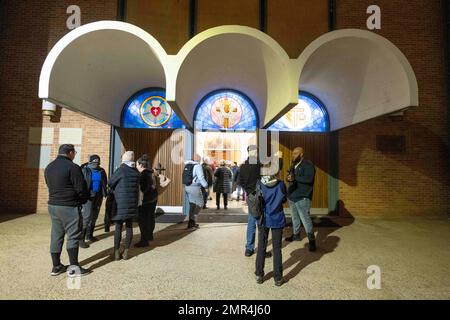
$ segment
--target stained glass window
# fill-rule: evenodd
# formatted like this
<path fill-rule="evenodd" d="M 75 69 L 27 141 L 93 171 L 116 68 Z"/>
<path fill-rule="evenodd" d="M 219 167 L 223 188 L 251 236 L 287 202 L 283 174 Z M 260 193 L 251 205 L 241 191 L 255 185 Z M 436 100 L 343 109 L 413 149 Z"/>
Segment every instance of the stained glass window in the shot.
<path fill-rule="evenodd" d="M 147 89 L 139 92 L 131 97 L 125 106 L 122 114 L 121 125 L 124 128 L 164 128 L 168 129 L 185 128 L 181 120 L 170 106 L 165 99 L 165 90 L 161 89 Z"/>
<path fill-rule="evenodd" d="M 273 124 L 269 128 L 269 130 L 286 131 L 316 132 L 329 132 L 328 117 L 326 110 L 321 102 L 315 97 L 308 93 L 300 92 L 299 95 L 299 103 Z"/>
<path fill-rule="evenodd" d="M 239 92 L 231 90 L 221 90 L 212 93 L 204 98 L 200 103 L 196 111 L 194 118 L 196 122 L 195 124 L 198 130 L 228 130 L 233 131 L 256 130 L 258 123 L 258 116 L 251 100 Z"/>

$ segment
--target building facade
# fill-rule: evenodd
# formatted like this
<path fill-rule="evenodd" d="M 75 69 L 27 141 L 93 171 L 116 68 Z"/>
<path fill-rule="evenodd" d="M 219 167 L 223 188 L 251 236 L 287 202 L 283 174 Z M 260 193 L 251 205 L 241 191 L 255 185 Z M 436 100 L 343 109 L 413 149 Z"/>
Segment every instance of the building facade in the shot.
<path fill-rule="evenodd" d="M 407 106 L 399 113 L 378 116 L 333 128 L 341 114 L 324 95 L 320 97 L 332 117 L 331 132 L 323 133 L 288 132 L 280 135 L 280 143 L 289 163 L 288 151 L 298 145 L 304 145 L 318 167 L 315 207 L 327 207 L 331 212 L 336 207 L 355 216 L 392 217 L 413 215 L 430 216 L 450 214 L 448 111 L 446 36 L 446 1 L 409 1 L 407 6 L 394 1 L 302 0 L 195 1 L 181 0 L 154 1 L 132 0 L 123 1 L 111 0 L 96 1 L 80 0 L 75 4 L 80 8 L 81 25 L 106 20 L 121 20 L 141 28 L 156 39 L 168 55 L 177 55 L 189 40 L 217 26 L 234 25 L 260 30 L 280 45 L 290 60 L 299 59 L 315 40 L 334 30 L 358 29 L 379 35 L 393 43 L 400 50 L 411 66 L 417 81 L 419 102 L 417 106 Z M 49 158 L 55 158 L 59 143 L 72 142 L 79 149 L 79 161 L 84 162 L 89 154 L 98 153 L 105 168 L 110 168 L 122 149 L 134 149 L 137 154 L 145 152 L 156 155 L 154 161 L 163 163 L 172 177 L 178 177 L 182 166 L 169 163 L 169 153 L 174 147 L 170 131 L 112 128 L 111 122 L 89 113 L 58 106 L 54 117 L 43 117 L 39 83 L 44 62 L 56 43 L 69 32 L 67 21 L 73 13 L 67 8 L 75 3 L 64 1 L 7 1 L 2 1 L 0 40 L 2 48 L 0 66 L 0 107 L 2 118 L 0 160 L 2 171 L 0 182 L 0 207 L 3 212 L 33 213 L 46 211 L 47 192 L 42 167 Z M 208 78 L 207 74 L 197 88 L 189 82 L 174 91 L 184 101 L 192 106 L 193 114 L 199 101 L 213 91 L 207 84 L 220 77 Z M 323 49 L 322 60 L 311 60 L 309 71 L 298 89 L 313 92 L 315 77 L 327 70 L 326 63 L 332 64 L 340 46 L 330 50 Z M 161 203 L 165 205 L 182 205 L 182 190 L 180 184 L 173 184 L 170 190 L 162 195 Z M 370 16 L 366 9 L 375 3 L 381 10 L 381 29 L 368 30 L 367 20 Z M 335 91 L 347 89 L 338 79 L 345 79 L 346 70 L 359 61 L 339 61 L 341 75 L 328 79 L 336 82 Z M 259 114 L 259 127 L 264 127 L 283 115 L 281 111 L 272 114 L 267 108 Z M 112 92 L 102 92 L 104 86 L 89 85 L 91 97 L 104 97 Z M 186 125 L 193 121 L 193 116 L 180 105 L 178 114 Z M 234 88 L 249 96 L 258 106 L 260 97 L 238 84 Z M 123 78 L 114 81 L 132 83 L 133 77 L 123 72 Z M 123 99 L 110 108 L 121 110 L 129 99 Z M 370 92 L 376 92 L 378 87 L 359 88 L 358 94 Z M 365 54 L 376 62 L 378 52 L 369 50 Z M 226 35 L 216 44 L 209 44 L 213 50 L 227 41 Z M 208 62 L 206 56 L 198 55 L 199 62 L 193 66 Z M 195 104 L 188 98 L 192 92 L 198 97 Z M 212 64 L 210 71 L 223 72 L 224 65 L 215 70 Z M 127 98 L 145 87 L 132 89 Z M 180 68 L 179 79 L 189 72 Z M 97 100 L 90 99 L 89 103 L 94 110 Z M 130 60 L 137 59 L 130 49 Z M 71 82 L 70 73 L 63 75 Z M 386 104 L 394 96 L 386 96 Z M 336 106 L 347 107 L 344 101 Z M 123 148 L 117 147 L 118 137 Z M 226 50 L 240 50 L 238 46 Z"/>

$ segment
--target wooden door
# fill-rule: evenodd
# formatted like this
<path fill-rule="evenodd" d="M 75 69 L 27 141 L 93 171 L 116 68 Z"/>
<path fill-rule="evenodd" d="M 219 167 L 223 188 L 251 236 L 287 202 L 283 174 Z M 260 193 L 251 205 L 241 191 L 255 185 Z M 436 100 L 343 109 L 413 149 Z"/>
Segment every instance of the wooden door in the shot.
<path fill-rule="evenodd" d="M 316 168 L 316 172 L 312 203 L 311 208 L 328 208 L 328 181 L 329 149 L 329 135 L 326 133 L 312 133 L 290 132 L 279 132 L 280 144 L 280 148 L 283 153 L 283 163 L 282 178 L 286 182 L 287 172 L 292 161 L 291 152 L 296 147 L 303 147 L 305 151 L 305 157 L 313 162 Z"/>
<path fill-rule="evenodd" d="M 177 164 L 172 161 L 171 156 L 172 150 L 175 146 L 181 144 L 179 140 L 175 141 L 171 141 L 171 137 L 174 130 L 168 129 L 119 129 L 119 133 L 122 143 L 122 154 L 127 150 L 134 151 L 136 159 L 145 153 L 147 154 L 152 162 L 154 168 L 159 162 L 166 170 L 164 174 L 173 181 L 169 185 L 158 198 L 158 205 L 165 206 L 182 206 L 184 196 L 183 187 L 181 183 L 181 178 L 184 166 L 183 163 Z"/>

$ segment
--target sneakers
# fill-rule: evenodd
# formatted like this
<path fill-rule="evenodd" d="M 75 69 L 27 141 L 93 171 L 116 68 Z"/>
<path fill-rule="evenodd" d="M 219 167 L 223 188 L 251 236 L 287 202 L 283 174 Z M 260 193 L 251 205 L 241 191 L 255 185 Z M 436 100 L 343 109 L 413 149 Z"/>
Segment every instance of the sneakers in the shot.
<path fill-rule="evenodd" d="M 57 276 L 61 274 L 66 272 L 67 268 L 67 266 L 62 265 L 58 265 L 60 266 L 53 267 L 51 272 L 51 276 Z"/>
<path fill-rule="evenodd" d="M 67 275 L 69 278 L 80 277 L 90 274 L 92 271 L 88 269 L 83 268 L 80 266 L 69 266 L 67 269 Z"/>
<path fill-rule="evenodd" d="M 263 277 L 264 276 L 256 276 L 256 280 L 257 284 L 262 284 L 264 282 Z"/>
<path fill-rule="evenodd" d="M 300 241 L 301 239 L 300 240 L 300 235 L 298 234 L 293 234 L 292 236 L 288 237 L 285 238 L 285 241 L 290 242 L 296 241 Z"/>
<path fill-rule="evenodd" d="M 246 249 L 245 252 L 245 256 L 248 257 L 252 256 L 254 254 L 254 250 L 250 250 Z"/>

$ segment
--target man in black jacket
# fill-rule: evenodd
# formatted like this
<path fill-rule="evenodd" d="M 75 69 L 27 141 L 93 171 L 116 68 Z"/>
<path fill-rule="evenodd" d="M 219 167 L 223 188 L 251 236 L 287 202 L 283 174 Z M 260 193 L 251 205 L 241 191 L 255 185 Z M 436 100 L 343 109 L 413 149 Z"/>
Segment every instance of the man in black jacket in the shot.
<path fill-rule="evenodd" d="M 84 275 L 89 273 L 90 271 L 80 267 L 78 261 L 79 240 L 82 226 L 81 206 L 87 201 L 87 186 L 79 166 L 73 163 L 76 153 L 74 146 L 70 144 L 65 144 L 60 146 L 57 158 L 48 165 L 45 170 L 45 178 L 49 193 L 48 208 L 52 223 L 50 249 L 53 265 L 51 275 L 55 276 L 63 273 L 67 270 L 66 266 L 62 265 L 60 259 L 65 235 L 67 234 L 67 241 L 66 246 L 70 262 L 69 277 Z"/>
<path fill-rule="evenodd" d="M 258 159 L 258 150 L 256 145 L 252 145 L 247 148 L 249 155 L 248 159 L 240 166 L 239 171 L 239 180 L 238 184 L 240 184 L 247 195 L 255 191 L 257 182 L 260 178 L 261 165 Z M 248 215 L 247 232 L 247 237 L 245 249 L 245 256 L 249 257 L 253 255 L 254 251 L 255 243 L 255 238 L 257 221 L 250 212 Z M 248 197 L 246 197 L 247 201 L 248 204 Z"/>
<path fill-rule="evenodd" d="M 315 175 L 315 169 L 314 165 L 311 161 L 304 158 L 304 148 L 298 147 L 293 150 L 292 154 L 293 162 L 290 168 L 288 178 L 288 193 L 289 205 L 292 211 L 293 235 L 286 238 L 286 241 L 300 241 L 300 229 L 302 222 L 307 234 L 309 242 L 309 251 L 316 251 L 315 234 L 314 236 L 313 224 L 310 215 L 310 211 Z"/>
<path fill-rule="evenodd" d="M 82 165 L 81 167 L 86 183 L 88 190 L 88 201 L 83 206 L 83 227 L 80 239 L 80 248 L 86 248 L 90 246 L 84 241 L 97 241 L 93 234 L 95 229 L 95 225 L 98 218 L 103 199 L 103 198 L 107 196 L 107 178 L 105 170 L 100 165 L 100 157 L 95 154 L 89 156 L 89 162 Z"/>

